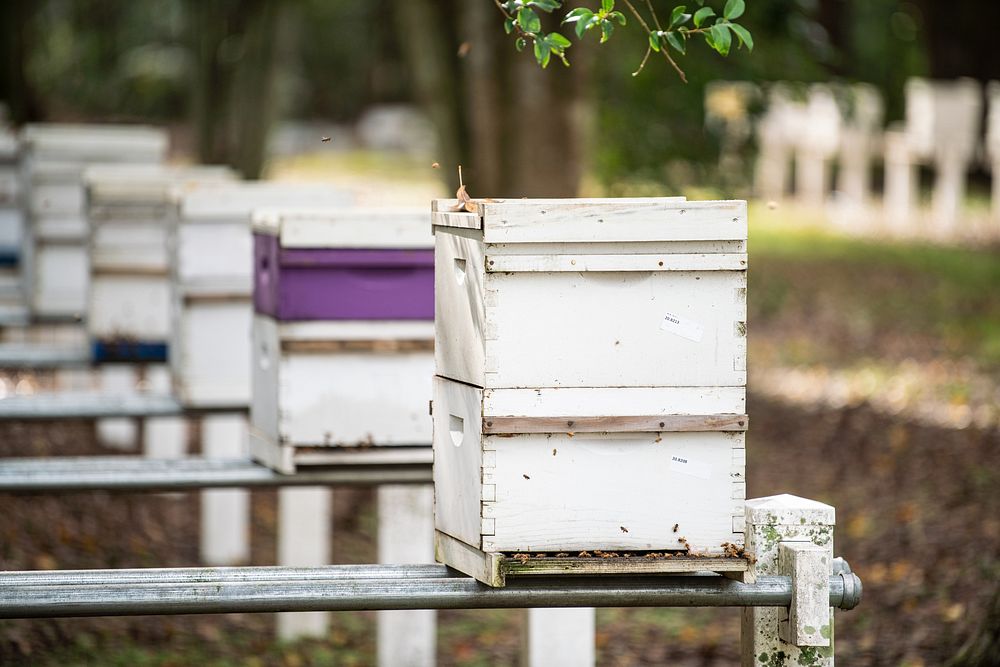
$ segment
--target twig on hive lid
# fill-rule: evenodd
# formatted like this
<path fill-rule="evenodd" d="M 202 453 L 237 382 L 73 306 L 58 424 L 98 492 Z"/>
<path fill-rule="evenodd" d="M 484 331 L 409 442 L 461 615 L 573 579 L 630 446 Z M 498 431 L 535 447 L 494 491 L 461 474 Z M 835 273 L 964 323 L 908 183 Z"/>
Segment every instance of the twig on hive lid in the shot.
<path fill-rule="evenodd" d="M 489 198 L 474 200 L 468 193 L 464 184 L 462 173 L 462 166 L 458 165 L 459 180 L 460 185 L 456 193 L 457 204 L 451 207 L 450 212 L 465 212 L 474 213 L 478 212 L 477 203 L 494 203 L 496 200 Z"/>

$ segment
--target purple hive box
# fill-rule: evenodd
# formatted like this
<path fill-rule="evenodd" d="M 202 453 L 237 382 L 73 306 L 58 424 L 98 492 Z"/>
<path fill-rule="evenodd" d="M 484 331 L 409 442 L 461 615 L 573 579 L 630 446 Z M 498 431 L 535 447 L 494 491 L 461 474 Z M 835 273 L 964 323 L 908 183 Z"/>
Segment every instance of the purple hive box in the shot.
<path fill-rule="evenodd" d="M 254 302 L 256 312 L 270 316 L 280 321 L 327 320 L 434 320 L 434 249 L 350 248 L 282 248 L 276 235 L 254 233 Z"/>

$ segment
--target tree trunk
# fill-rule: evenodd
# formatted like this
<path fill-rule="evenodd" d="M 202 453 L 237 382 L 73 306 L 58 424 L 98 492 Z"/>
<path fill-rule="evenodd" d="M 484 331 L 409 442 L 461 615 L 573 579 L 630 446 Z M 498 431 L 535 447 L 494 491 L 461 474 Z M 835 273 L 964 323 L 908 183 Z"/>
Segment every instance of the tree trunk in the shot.
<path fill-rule="evenodd" d="M 396 0 L 395 13 L 400 42 L 404 45 L 404 54 L 409 64 L 416 96 L 434 126 L 438 136 L 438 161 L 442 166 L 442 173 L 451 187 L 457 188 L 457 165 L 462 163 L 466 156 L 463 117 L 464 105 L 457 65 L 457 46 L 454 27 L 450 20 L 458 10 L 450 3 L 431 0 Z"/>
<path fill-rule="evenodd" d="M 41 4 L 33 0 L 3 0 L 0 4 L 0 99 L 7 105 L 10 118 L 14 123 L 22 123 L 41 119 L 42 111 L 39 101 L 28 80 L 26 71 L 28 55 L 32 41 L 32 17 Z"/>
<path fill-rule="evenodd" d="M 586 49 L 576 44 L 571 52 L 574 66 L 567 70 L 556 60 L 543 71 L 532 58 L 530 45 L 523 54 L 515 51 L 513 38 L 503 33 L 503 17 L 489 1 L 396 0 L 400 39 L 408 48 L 408 58 L 417 95 L 438 131 L 444 176 L 455 186 L 454 165 L 461 164 L 472 197 L 564 197 L 576 195 L 583 169 L 582 83 L 586 74 Z"/>
<path fill-rule="evenodd" d="M 276 112 L 276 62 L 286 0 L 253 0 L 245 3 L 228 0 L 188 0 L 187 11 L 194 64 L 192 106 L 196 151 L 200 162 L 231 165 L 247 178 L 258 178 L 263 168 L 269 132 Z"/>

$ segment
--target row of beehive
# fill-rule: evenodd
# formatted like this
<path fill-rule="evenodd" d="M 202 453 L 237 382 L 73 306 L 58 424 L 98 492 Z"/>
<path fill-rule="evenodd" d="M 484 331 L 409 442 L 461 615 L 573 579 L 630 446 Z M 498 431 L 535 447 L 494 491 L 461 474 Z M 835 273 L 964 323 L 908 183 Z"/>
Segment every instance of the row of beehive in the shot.
<path fill-rule="evenodd" d="M 433 390 L 434 472 L 439 559 L 493 584 L 490 561 L 496 553 L 577 554 L 582 551 L 686 551 L 714 555 L 743 544 L 745 393 L 746 208 L 744 202 L 688 202 L 677 199 L 518 201 L 481 203 L 475 213 L 450 213 L 448 201 L 436 203 L 432 290 L 425 216 L 272 212 L 255 215 L 255 284 L 253 448 L 254 456 L 283 471 L 330 461 L 345 449 L 414 444 L 427 441 L 426 401 Z M 432 313 L 436 372 L 429 353 Z"/>
<path fill-rule="evenodd" d="M 348 212 L 338 192 L 267 184 L 181 187 L 171 208 L 163 194 L 188 180 L 226 179 L 225 171 L 130 170 L 95 170 L 90 180 L 94 285 L 89 319 L 96 343 L 126 356 L 172 332 L 170 351 L 177 392 L 191 406 L 252 404 L 254 456 L 287 473 L 302 465 L 330 461 L 330 450 L 426 443 L 433 423 L 425 411 L 432 391 L 439 558 L 479 576 L 488 555 L 499 552 L 656 551 L 675 549 L 718 554 L 726 543 L 741 544 L 744 488 L 746 211 L 743 202 L 687 202 L 678 199 L 481 202 L 474 212 L 450 212 L 448 202 L 435 203 L 433 258 L 425 215 Z M 247 222 L 253 210 L 306 203 L 340 210 L 257 213 L 252 244 Z M 173 263 L 160 252 L 165 227 L 172 228 Z M 173 325 L 163 326 L 164 298 L 173 306 Z"/>

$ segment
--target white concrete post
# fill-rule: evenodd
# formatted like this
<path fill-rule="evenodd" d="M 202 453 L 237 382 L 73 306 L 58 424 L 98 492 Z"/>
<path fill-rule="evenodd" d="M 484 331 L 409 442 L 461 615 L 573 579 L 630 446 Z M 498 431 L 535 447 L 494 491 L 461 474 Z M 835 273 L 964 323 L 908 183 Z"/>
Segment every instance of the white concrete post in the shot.
<path fill-rule="evenodd" d="M 986 141 L 987 159 L 991 166 L 992 180 L 992 207 L 991 216 L 993 233 L 997 234 L 997 227 L 1000 223 L 1000 81 L 991 81 L 987 86 L 988 111 L 987 120 Z"/>
<path fill-rule="evenodd" d="M 913 232 L 912 225 L 915 214 L 916 166 L 912 157 L 907 133 L 900 128 L 893 128 L 884 134 L 884 214 L 887 227 L 893 232 L 905 234 Z"/>
<path fill-rule="evenodd" d="M 278 537 L 277 542 L 278 564 L 284 566 L 320 566 L 329 564 L 331 559 L 332 507 L 332 493 L 328 487 L 288 487 L 278 490 Z M 277 615 L 277 635 L 280 640 L 292 640 L 304 637 L 322 637 L 328 632 L 329 612 L 285 612 Z"/>
<path fill-rule="evenodd" d="M 522 662 L 528 667 L 584 667 L 596 665 L 595 637 L 596 633 L 596 610 L 592 608 L 533 608 L 528 610 L 528 618 L 525 657 Z"/>
<path fill-rule="evenodd" d="M 96 426 L 97 437 L 100 444 L 106 447 L 127 451 L 134 451 L 138 446 L 138 425 L 135 419 L 127 418 L 105 418 L 97 421 Z M 125 364 L 104 365 L 100 370 L 101 382 L 101 389 L 102 393 L 119 395 L 128 394 L 133 394 L 137 393 L 138 375 L 137 370 L 134 366 Z"/>
<path fill-rule="evenodd" d="M 755 167 L 755 189 L 757 196 L 766 200 L 781 200 L 785 195 L 789 185 L 790 166 L 792 158 L 792 128 L 797 118 L 797 106 L 790 101 L 789 94 L 783 85 L 775 85 L 769 92 L 766 111 L 760 118 L 757 125 L 758 158 Z"/>
<path fill-rule="evenodd" d="M 207 564 L 220 566 L 247 563 L 250 558 L 250 492 L 244 489 L 206 489 L 201 492 L 200 515 L 200 548 L 202 561 Z M 205 458 L 218 459 L 246 458 L 248 454 L 248 430 L 245 415 L 205 415 L 201 423 L 201 441 L 202 453 Z"/>
<path fill-rule="evenodd" d="M 966 163 L 964 158 L 953 151 L 940 150 L 936 162 L 936 174 L 932 196 L 932 218 L 936 222 L 934 233 L 944 239 L 953 238 L 958 228 L 958 221 L 961 214 L 966 190 Z"/>
<path fill-rule="evenodd" d="M 870 225 L 870 218 L 867 211 L 871 189 L 871 162 L 882 129 L 883 107 L 881 96 L 877 89 L 868 84 L 856 84 L 845 89 L 851 104 L 841 132 L 841 141 L 839 151 L 839 170 L 837 183 L 838 205 L 847 213 L 849 223 Z"/>
<path fill-rule="evenodd" d="M 835 509 L 828 505 L 788 494 L 749 500 L 746 504 L 746 552 L 755 560 L 749 576 L 784 574 L 793 578 L 793 601 L 790 608 L 747 608 L 743 611 L 742 634 L 742 667 L 761 667 L 778 664 L 787 665 L 808 665 L 812 667 L 832 667 L 834 663 L 833 648 L 833 618 L 829 603 L 829 577 L 832 573 Z"/>
<path fill-rule="evenodd" d="M 795 163 L 796 197 L 803 204 L 815 207 L 825 204 L 830 187 L 830 161 L 835 154 L 840 142 L 841 120 L 840 112 L 832 92 L 829 88 L 817 84 L 811 88 L 807 104 L 800 108 L 801 117 L 797 127 Z"/>
<path fill-rule="evenodd" d="M 146 458 L 169 459 L 183 458 L 187 451 L 187 425 L 184 417 L 172 416 L 170 417 L 150 417 L 145 419 L 143 425 L 143 451 Z M 145 379 L 143 384 L 145 391 L 157 395 L 168 395 L 171 390 L 171 380 L 168 366 L 159 364 L 147 367 Z"/>
<path fill-rule="evenodd" d="M 384 564 L 434 563 L 433 486 L 389 485 L 377 489 L 378 537 L 378 562 Z M 431 610 L 377 611 L 377 662 L 380 667 L 433 667 L 436 663 L 436 610 Z"/>

